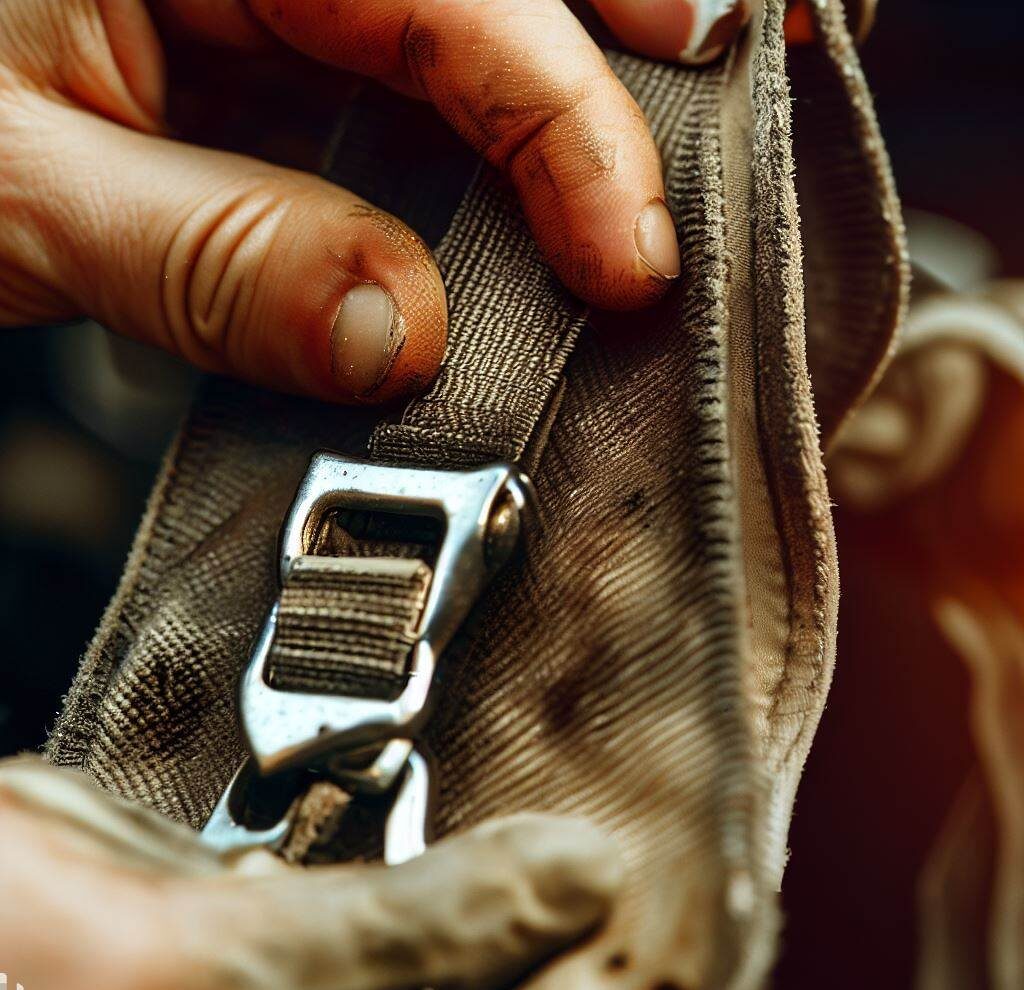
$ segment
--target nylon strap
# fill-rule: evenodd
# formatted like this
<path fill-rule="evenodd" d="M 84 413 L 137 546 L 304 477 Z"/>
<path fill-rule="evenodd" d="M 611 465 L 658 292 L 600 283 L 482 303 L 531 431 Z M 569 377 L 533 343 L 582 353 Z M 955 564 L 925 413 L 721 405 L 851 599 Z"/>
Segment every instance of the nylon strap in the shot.
<path fill-rule="evenodd" d="M 275 687 L 319 693 L 334 692 L 350 696 L 394 699 L 400 693 L 432 572 L 421 560 L 386 557 L 343 557 L 303 556 L 295 560 L 280 598 L 276 630 L 271 650 L 270 684 Z"/>
<path fill-rule="evenodd" d="M 522 459 L 533 441 L 543 442 L 546 414 L 560 387 L 564 367 L 587 317 L 585 306 L 566 291 L 541 256 L 510 189 L 493 170 L 482 167 L 468 190 L 435 254 L 445 280 L 449 305 L 449 334 L 446 355 L 434 386 L 407 406 L 399 422 L 379 423 L 370 440 L 371 458 L 389 463 L 451 468 Z M 271 679 L 279 688 L 396 697 L 404 684 L 411 642 L 398 662 L 399 645 L 387 620 L 396 608 L 395 588 L 358 582 L 347 570 L 315 566 L 315 593 L 310 589 L 313 571 L 293 572 L 286 582 L 280 605 L 277 637 L 290 636 L 288 647 L 275 645 L 268 660 Z M 694 77 L 655 67 L 640 60 L 611 55 L 612 65 L 650 116 L 652 127 L 661 136 L 669 171 L 683 132 L 674 125 L 692 94 Z M 345 626 L 354 616 L 381 616 L 381 622 L 364 622 L 357 633 Z M 414 593 L 409 587 L 404 604 L 398 606 L 406 620 L 412 612 Z M 365 553 L 357 544 L 341 552 Z"/>
<path fill-rule="evenodd" d="M 559 384 L 564 365 L 586 320 L 585 308 L 558 284 L 536 247 L 520 212 L 510 201 L 510 193 L 489 170 L 482 173 L 466 196 L 437 254 L 449 295 L 450 331 L 447 354 L 432 389 L 409 405 L 400 424 L 381 423 L 371 439 L 371 457 L 386 462 L 454 468 L 521 459 Z"/>
<path fill-rule="evenodd" d="M 454 468 L 521 459 L 559 386 L 564 365 L 586 320 L 585 307 L 560 285 L 541 256 L 511 194 L 493 171 L 481 170 L 466 195 L 435 255 L 445 277 L 449 306 L 449 346 L 439 376 L 429 391 L 408 406 L 400 423 L 380 423 L 371 438 L 371 458 L 392 463 Z M 425 561 L 381 558 L 309 557 L 297 561 L 281 593 L 276 634 L 268 665 L 271 683 L 279 689 L 395 699 L 404 687 L 417 622 L 432 573 Z M 357 540 L 329 547 L 331 553 L 365 553 Z"/>

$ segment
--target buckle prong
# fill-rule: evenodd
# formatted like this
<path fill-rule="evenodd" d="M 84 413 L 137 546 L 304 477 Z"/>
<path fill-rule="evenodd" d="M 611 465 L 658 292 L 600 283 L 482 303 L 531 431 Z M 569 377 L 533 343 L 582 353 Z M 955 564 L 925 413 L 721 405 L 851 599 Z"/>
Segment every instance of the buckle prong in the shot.
<path fill-rule="evenodd" d="M 394 795 L 384 821 L 383 861 L 388 865 L 396 865 L 422 854 L 430 840 L 435 792 L 434 776 L 431 770 L 431 759 L 424 748 L 404 739 L 394 739 L 387 742 L 371 765 L 364 770 L 334 770 L 331 775 L 350 787 L 354 794 L 384 795 L 394 789 Z M 247 760 L 235 775 L 221 797 L 202 831 L 203 841 L 221 853 L 239 854 L 259 848 L 275 852 L 282 848 L 291 829 L 295 802 L 276 823 L 266 828 L 252 828 L 240 820 L 246 792 L 254 773 L 253 761 Z"/>

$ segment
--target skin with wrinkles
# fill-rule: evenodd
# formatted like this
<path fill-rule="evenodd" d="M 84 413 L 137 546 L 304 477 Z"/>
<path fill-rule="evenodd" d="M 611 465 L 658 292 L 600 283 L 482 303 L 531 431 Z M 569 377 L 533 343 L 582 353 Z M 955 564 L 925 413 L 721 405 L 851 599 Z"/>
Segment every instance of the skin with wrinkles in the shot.
<path fill-rule="evenodd" d="M 505 173 L 517 191 L 539 245 L 570 289 L 596 306 L 626 309 L 650 304 L 665 291 L 678 263 L 661 275 L 643 262 L 633 234 L 640 211 L 664 194 L 659 158 L 641 113 L 609 68 L 599 49 L 560 0 L 332 0 L 326 4 L 309 0 L 160 0 L 8 0 L 0 10 L 0 203 L 6 226 L 0 242 L 0 324 L 41 323 L 87 314 L 118 331 L 181 355 L 201 368 L 333 401 L 386 401 L 421 388 L 435 375 L 443 353 L 447 318 L 443 284 L 430 254 L 411 230 L 348 193 L 309 175 L 167 139 L 164 118 L 168 96 L 162 32 L 283 59 L 288 47 L 335 69 L 367 75 L 412 96 L 430 101 L 469 144 Z M 361 381 L 381 379 L 371 395 L 354 395 L 332 370 L 331 334 L 346 292 L 365 282 L 381 286 L 397 309 L 404 335 L 393 362 L 354 376 Z M 676 256 L 675 234 L 668 217 L 658 235 Z"/>
<path fill-rule="evenodd" d="M 457 132 L 510 178 L 542 251 L 571 290 L 599 308 L 630 309 L 655 302 L 679 269 L 675 232 L 668 216 L 655 231 L 665 270 L 653 269 L 640 254 L 635 234 L 643 209 L 665 197 L 660 164 L 643 116 L 579 23 L 560 0 L 152 0 L 9 0 L 0 7 L 0 197 L 5 227 L 0 243 L 0 325 L 50 322 L 86 315 L 135 338 L 167 348 L 206 369 L 333 401 L 387 401 L 425 388 L 443 356 L 447 319 L 444 286 L 429 253 L 412 231 L 346 192 L 297 172 L 165 139 L 168 91 L 162 32 L 273 59 L 293 49 L 338 70 L 361 73 L 434 105 Z M 598 0 L 599 13 L 627 44 L 655 57 L 710 58 L 741 29 L 748 7 L 723 0 Z M 347 291 L 366 282 L 381 287 L 394 305 L 403 337 L 387 354 L 356 347 L 372 363 L 350 375 L 351 381 L 378 383 L 365 395 L 339 376 L 331 339 Z"/>
<path fill-rule="evenodd" d="M 621 882 L 621 864 L 611 843 L 585 822 L 525 814 L 488 824 L 439 845 L 402 867 L 356 866 L 296 869 L 261 851 L 230 858 L 208 850 L 191 830 L 100 791 L 80 773 L 55 769 L 34 757 L 0 761 L 0 812 L 5 840 L 0 846 L 0 956 L 8 973 L 33 990 L 64 990 L 71 985 L 112 990 L 169 990 L 173 988 L 253 990 L 325 990 L 436 985 L 483 988 L 501 985 L 595 926 L 605 915 Z"/>

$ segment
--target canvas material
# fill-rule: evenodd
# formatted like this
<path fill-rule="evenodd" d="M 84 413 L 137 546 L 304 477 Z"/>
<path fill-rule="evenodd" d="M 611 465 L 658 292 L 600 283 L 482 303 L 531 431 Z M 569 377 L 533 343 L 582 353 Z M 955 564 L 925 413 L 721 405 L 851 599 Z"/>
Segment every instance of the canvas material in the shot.
<path fill-rule="evenodd" d="M 427 734 L 440 762 L 439 834 L 524 808 L 589 816 L 617 837 L 629 866 L 630 885 L 610 924 L 595 938 L 535 976 L 537 986 L 750 986 L 762 981 L 772 959 L 787 822 L 799 773 L 827 692 L 834 655 L 837 582 L 834 546 L 804 339 L 803 273 L 780 3 L 769 2 L 739 48 L 721 65 L 695 70 L 614 56 L 616 71 L 641 102 L 665 157 L 667 196 L 679 229 L 684 275 L 654 311 L 621 317 L 617 333 L 584 331 L 573 352 L 554 344 L 565 365 L 524 444 L 542 510 L 525 559 L 487 591 L 477 624 L 449 650 L 445 695 Z M 82 768 L 103 786 L 199 827 L 243 757 L 234 710 L 236 677 L 274 597 L 278 528 L 310 454 L 322 447 L 363 454 L 375 416 L 210 381 L 164 465 L 122 582 L 82 666 L 47 750 L 53 762 Z M 864 210 L 835 217 L 863 247 L 856 268 L 890 293 L 860 332 L 877 342 L 855 365 L 840 361 L 846 381 L 872 381 L 902 306 L 904 276 L 896 207 L 861 78 L 836 70 L 829 99 L 859 103 L 832 150 L 817 149 L 816 167 L 873 156 L 874 166 L 853 172 Z M 306 804 L 302 843 L 311 860 L 332 855 L 338 796 L 327 783 Z M 837 3 L 818 10 L 825 59 L 853 57 Z M 827 293 L 816 297 L 818 318 L 851 333 Z M 479 316 L 508 302 L 477 292 Z M 822 393 L 848 396 L 858 389 L 822 380 Z M 450 362 L 440 387 L 458 388 L 458 368 Z M 477 327 L 468 311 L 452 333 Z M 482 431 L 460 430 L 476 444 Z"/>

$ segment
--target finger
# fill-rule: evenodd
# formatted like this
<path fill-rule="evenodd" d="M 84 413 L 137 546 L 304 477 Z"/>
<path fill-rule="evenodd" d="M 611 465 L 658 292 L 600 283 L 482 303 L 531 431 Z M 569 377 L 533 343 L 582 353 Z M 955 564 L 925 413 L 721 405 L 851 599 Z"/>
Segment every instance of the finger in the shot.
<path fill-rule="evenodd" d="M 267 48 L 274 37 L 258 22 L 242 0 L 157 0 L 156 9 L 176 29 L 185 31 L 191 36 L 208 43 L 259 51 Z"/>
<path fill-rule="evenodd" d="M 539 245 L 571 290 L 601 307 L 628 308 L 654 301 L 679 272 L 679 254 L 674 228 L 667 209 L 658 154 L 639 108 L 612 73 L 600 51 L 560 0 L 498 0 L 488 4 L 459 0 L 441 4 L 417 0 L 376 0 L 346 5 L 314 3 L 309 0 L 248 0 L 249 9 L 272 31 L 291 46 L 328 63 L 374 77 L 397 88 L 432 100 L 449 124 L 513 181 Z"/>
<path fill-rule="evenodd" d="M 27 755 L 0 760 L 0 808 L 6 821 L 12 815 L 19 815 L 31 822 L 33 831 L 52 847 L 72 848 L 79 860 L 103 863 L 120 872 L 133 871 L 151 876 L 201 876 L 222 871 L 223 866 L 216 852 L 200 842 L 195 832 L 148 809 L 128 802 L 100 789 L 82 773 L 55 767 L 39 757 Z"/>
<path fill-rule="evenodd" d="M 205 973 L 214 959 L 230 985 L 245 985 L 244 972 L 274 974 L 277 984 L 303 990 L 328 990 L 344 974 L 346 987 L 367 989 L 425 985 L 482 988 L 504 985 L 548 955 L 584 934 L 606 916 L 622 878 L 621 864 L 613 844 L 585 822 L 532 815 L 498 821 L 437 845 L 421 857 L 394 868 L 318 868 L 259 878 L 225 878 L 201 883 L 187 895 L 201 903 L 201 915 L 184 943 L 190 946 L 189 970 Z M 225 954 L 225 945 L 238 946 L 236 953 Z"/>
<path fill-rule="evenodd" d="M 165 78 L 163 55 L 155 29 L 144 6 L 136 0 L 96 0 L 90 3 L 68 3 L 63 0 L 8 0 L 0 6 L 0 60 L 5 72 L 0 94 L 10 98 L 16 91 L 11 82 L 78 103 L 133 128 L 158 132 L 164 108 Z"/>
<path fill-rule="evenodd" d="M 175 985 L 150 979 L 170 972 L 159 878 L 150 873 L 142 883 L 131 871 L 131 852 L 125 866 L 94 855 L 92 833 L 68 822 L 78 814 L 72 802 L 64 802 L 63 815 L 53 815 L 54 808 L 27 808 L 0 788 L 0 955 L 5 970 L 22 985 L 38 990 L 61 990 L 72 987 L 101 987 L 105 990 L 135 990 Z"/>
<path fill-rule="evenodd" d="M 713 61 L 733 42 L 749 19 L 751 12 L 749 0 L 630 0 L 591 0 L 603 20 L 623 43 L 637 52 L 658 59 L 679 61 L 688 64 L 702 64 Z"/>
<path fill-rule="evenodd" d="M 443 285 L 429 252 L 408 228 L 354 196 L 316 178 L 236 156 L 196 148 L 131 131 L 94 116 L 40 99 L 21 127 L 10 127 L 6 135 L 21 151 L 4 164 L 23 200 L 17 214 L 39 257 L 35 279 L 59 287 L 77 309 L 130 336 L 164 347 L 201 367 L 280 389 L 338 401 L 383 401 L 423 386 L 437 371 L 444 345 L 446 313 Z"/>

